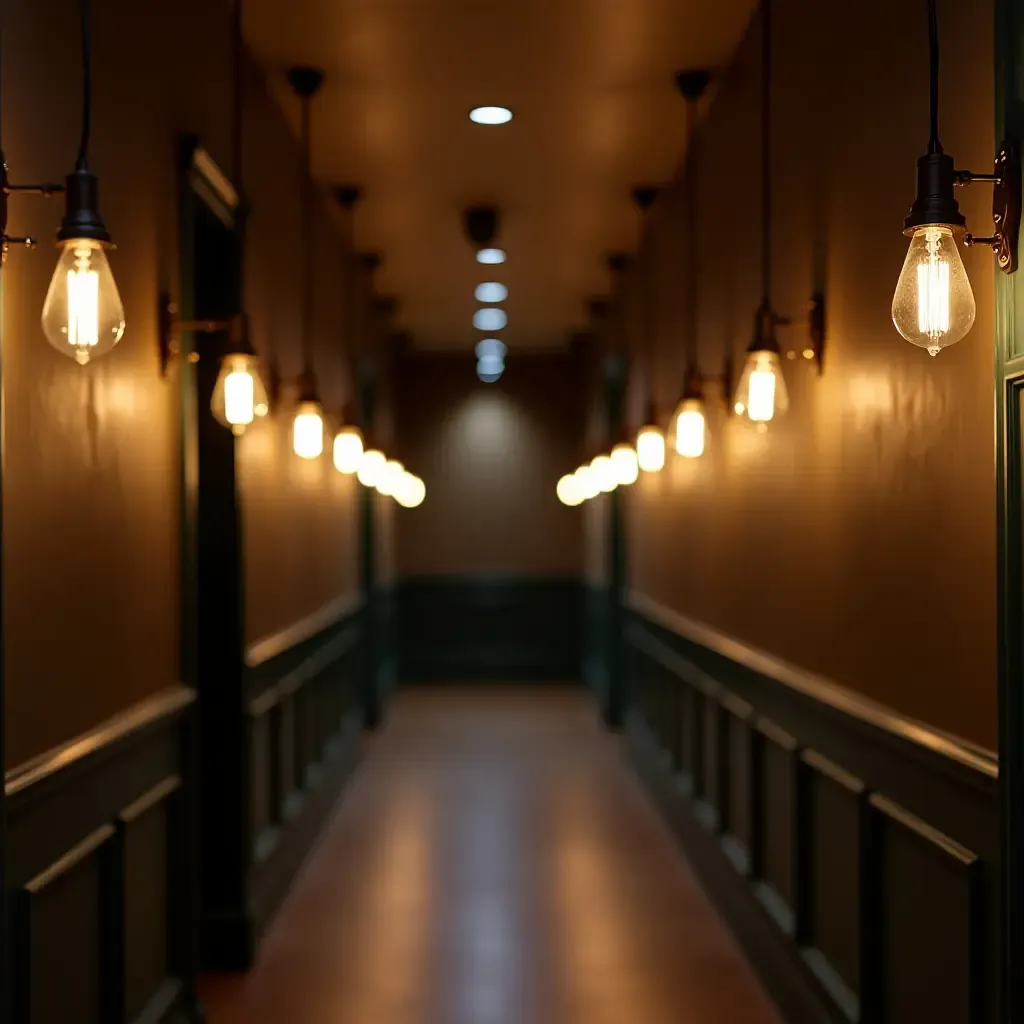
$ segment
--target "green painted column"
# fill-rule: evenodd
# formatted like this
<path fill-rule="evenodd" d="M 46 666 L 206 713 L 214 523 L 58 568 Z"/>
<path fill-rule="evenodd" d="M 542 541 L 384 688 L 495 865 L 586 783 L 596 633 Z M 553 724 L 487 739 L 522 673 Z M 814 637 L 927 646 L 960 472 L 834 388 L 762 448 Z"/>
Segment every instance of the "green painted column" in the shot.
<path fill-rule="evenodd" d="M 996 274 L 996 342 L 995 365 L 997 425 L 996 440 L 997 451 L 999 746 L 1002 832 L 1002 948 L 1001 952 L 1002 998 L 1000 1020 L 1007 1024 L 1017 1024 L 1024 1019 L 1024 573 L 1022 479 L 1022 391 L 1024 387 L 1024 271 L 1012 275 Z M 1017 0 L 997 0 L 995 9 L 996 119 L 995 143 L 1003 139 L 1024 140 L 1024 6 Z"/>

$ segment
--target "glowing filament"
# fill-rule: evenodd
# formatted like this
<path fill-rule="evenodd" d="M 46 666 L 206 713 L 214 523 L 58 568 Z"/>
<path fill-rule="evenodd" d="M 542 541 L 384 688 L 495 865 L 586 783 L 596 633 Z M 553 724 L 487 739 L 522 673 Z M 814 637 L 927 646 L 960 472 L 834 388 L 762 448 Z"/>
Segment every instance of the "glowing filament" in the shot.
<path fill-rule="evenodd" d="M 99 339 L 99 275 L 90 266 L 90 249 L 75 249 L 75 268 L 67 272 L 68 343 L 75 348 L 95 347 Z"/>
<path fill-rule="evenodd" d="M 767 422 L 772 420 L 775 411 L 776 377 L 774 369 L 769 364 L 753 370 L 750 375 L 747 408 L 747 414 L 749 419 L 754 422 Z"/>
<path fill-rule="evenodd" d="M 225 418 L 233 426 L 242 426 L 252 424 L 255 413 L 255 389 L 252 375 L 246 370 L 234 370 L 227 375 L 224 384 L 224 396 Z"/>

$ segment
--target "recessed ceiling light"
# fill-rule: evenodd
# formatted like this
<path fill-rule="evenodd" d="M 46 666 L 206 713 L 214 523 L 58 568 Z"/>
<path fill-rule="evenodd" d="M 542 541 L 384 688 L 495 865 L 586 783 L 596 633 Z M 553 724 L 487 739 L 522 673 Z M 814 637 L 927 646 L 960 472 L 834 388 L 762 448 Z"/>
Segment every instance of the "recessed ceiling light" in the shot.
<path fill-rule="evenodd" d="M 483 248 L 478 251 L 476 256 L 477 262 L 483 264 L 494 265 L 504 263 L 506 259 L 506 255 L 505 251 L 499 248 Z"/>
<path fill-rule="evenodd" d="M 478 285 L 475 290 L 475 297 L 477 301 L 485 303 L 499 303 L 506 300 L 508 293 L 508 288 L 499 282 L 485 282 Z"/>
<path fill-rule="evenodd" d="M 501 356 L 493 355 L 487 355 L 478 359 L 477 367 L 478 372 L 493 373 L 501 373 L 504 368 L 504 361 Z"/>
<path fill-rule="evenodd" d="M 492 125 L 499 125 L 507 123 L 513 119 L 513 113 L 509 108 L 500 106 L 481 106 L 471 110 L 469 115 L 471 120 L 477 124 Z"/>
<path fill-rule="evenodd" d="M 503 359 L 507 352 L 507 346 L 497 338 L 487 338 L 482 340 L 475 346 L 475 354 L 479 360 L 489 357 L 495 357 Z"/>
<path fill-rule="evenodd" d="M 476 329 L 484 331 L 495 331 L 503 329 L 507 323 L 507 315 L 502 309 L 493 307 L 480 308 L 474 313 L 472 323 Z"/>
<path fill-rule="evenodd" d="M 477 375 L 480 380 L 485 383 L 492 383 L 497 381 L 502 375 L 503 370 L 491 371 L 484 369 L 478 364 L 477 371 Z"/>

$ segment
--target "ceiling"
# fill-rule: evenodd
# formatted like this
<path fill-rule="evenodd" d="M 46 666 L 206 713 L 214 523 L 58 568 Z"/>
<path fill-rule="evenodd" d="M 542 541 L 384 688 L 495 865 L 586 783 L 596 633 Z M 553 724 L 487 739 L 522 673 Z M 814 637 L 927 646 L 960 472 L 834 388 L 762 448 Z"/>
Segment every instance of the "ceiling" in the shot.
<path fill-rule="evenodd" d="M 308 63 L 326 70 L 325 85 L 314 106 L 314 174 L 322 182 L 359 184 L 365 192 L 356 214 L 357 245 L 385 257 L 377 278 L 378 291 L 398 298 L 397 326 L 410 332 L 417 348 L 470 350 L 479 333 L 471 325 L 475 285 L 497 279 L 508 286 L 506 342 L 511 350 L 560 347 L 586 323 L 586 299 L 609 292 L 605 253 L 635 248 L 639 220 L 629 195 L 633 186 L 667 181 L 682 158 L 686 115 L 672 77 L 681 67 L 725 67 L 749 20 L 754 0 L 268 0 L 245 0 L 246 37 L 296 128 L 299 109 L 283 80 L 286 67 Z M 498 243 L 509 252 L 503 267 L 480 267 L 462 230 L 462 210 L 478 203 L 494 203 L 503 213 Z M 479 126 L 468 120 L 469 109 L 486 103 L 510 106 L 516 118 L 505 126 Z"/>

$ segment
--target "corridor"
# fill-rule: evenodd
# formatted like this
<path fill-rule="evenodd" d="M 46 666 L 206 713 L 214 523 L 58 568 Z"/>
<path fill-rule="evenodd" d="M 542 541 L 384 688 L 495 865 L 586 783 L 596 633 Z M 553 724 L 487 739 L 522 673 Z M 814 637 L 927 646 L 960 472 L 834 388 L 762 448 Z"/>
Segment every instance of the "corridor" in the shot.
<path fill-rule="evenodd" d="M 577 687 L 418 687 L 399 693 L 386 729 L 368 744 L 366 756 L 262 945 L 255 967 L 245 981 L 227 976 L 208 979 L 203 988 L 210 1024 L 748 1024 L 769 1024 L 778 1018 L 628 768 L 618 742 L 600 728 L 591 700 Z"/>

